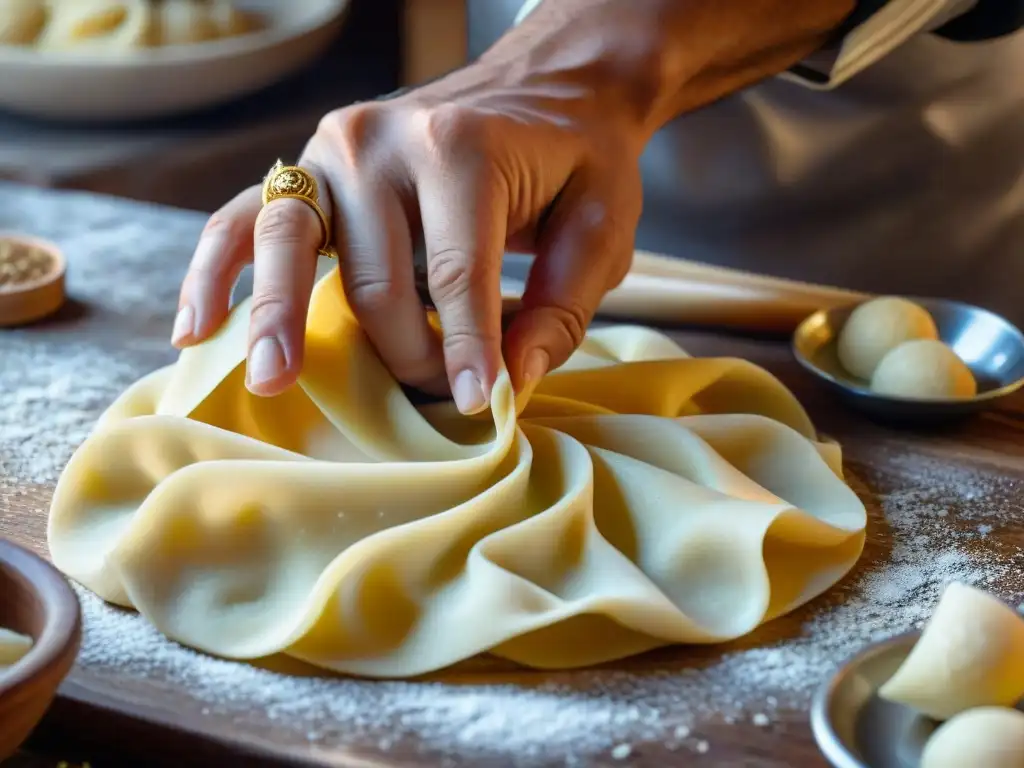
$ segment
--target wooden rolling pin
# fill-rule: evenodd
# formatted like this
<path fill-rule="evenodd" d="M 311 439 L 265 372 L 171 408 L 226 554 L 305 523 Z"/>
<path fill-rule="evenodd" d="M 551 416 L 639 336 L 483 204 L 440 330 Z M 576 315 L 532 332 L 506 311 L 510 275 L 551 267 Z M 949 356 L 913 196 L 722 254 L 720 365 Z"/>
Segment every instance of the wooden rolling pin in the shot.
<path fill-rule="evenodd" d="M 762 333 L 791 333 L 807 316 L 820 309 L 849 304 L 865 300 L 868 296 L 862 293 L 703 264 L 637 250 L 631 271 L 620 285 L 606 295 L 600 306 L 599 316 L 664 325 L 684 325 L 707 326 Z M 503 279 L 503 297 L 506 311 L 513 311 L 518 303 L 523 287 L 522 281 Z"/>

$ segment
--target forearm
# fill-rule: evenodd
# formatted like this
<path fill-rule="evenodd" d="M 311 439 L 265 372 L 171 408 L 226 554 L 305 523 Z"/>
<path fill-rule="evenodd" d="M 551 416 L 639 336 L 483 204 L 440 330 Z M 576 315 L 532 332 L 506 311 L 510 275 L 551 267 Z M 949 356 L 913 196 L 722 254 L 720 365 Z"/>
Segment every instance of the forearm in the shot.
<path fill-rule="evenodd" d="M 818 49 L 853 10 L 855 0 L 545 0 L 519 26 L 508 33 L 480 59 L 482 65 L 501 69 L 518 82 L 564 82 L 567 86 L 584 87 L 609 115 L 625 115 L 646 133 L 652 133 L 675 116 L 700 107 L 782 71 Z"/>

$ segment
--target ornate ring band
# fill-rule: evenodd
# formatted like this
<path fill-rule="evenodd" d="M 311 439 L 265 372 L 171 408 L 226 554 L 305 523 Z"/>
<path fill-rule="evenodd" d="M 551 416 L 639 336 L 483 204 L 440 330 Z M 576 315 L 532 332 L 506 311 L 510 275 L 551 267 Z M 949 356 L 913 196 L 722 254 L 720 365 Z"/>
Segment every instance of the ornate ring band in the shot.
<path fill-rule="evenodd" d="M 264 206 L 275 200 L 282 199 L 294 199 L 303 202 L 315 212 L 321 222 L 323 236 L 322 243 L 318 250 L 318 254 L 331 258 L 337 258 L 337 253 L 331 244 L 332 236 L 330 220 L 319 204 L 319 191 L 316 179 L 306 170 L 297 166 L 285 166 L 279 159 L 264 178 L 262 189 L 262 202 Z"/>

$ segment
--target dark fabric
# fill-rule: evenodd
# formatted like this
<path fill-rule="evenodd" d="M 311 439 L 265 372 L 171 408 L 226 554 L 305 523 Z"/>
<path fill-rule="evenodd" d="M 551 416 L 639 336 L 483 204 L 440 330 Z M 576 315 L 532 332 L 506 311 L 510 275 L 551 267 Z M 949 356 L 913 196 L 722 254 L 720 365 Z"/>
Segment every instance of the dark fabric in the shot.
<path fill-rule="evenodd" d="M 1011 34 L 1024 27 L 1024 0 L 979 0 L 976 6 L 966 13 L 952 20 L 933 33 L 953 41 L 973 42 L 993 39 Z M 845 21 L 837 32 L 836 39 L 840 39 L 882 9 L 890 0 L 859 0 L 855 9 Z"/>
<path fill-rule="evenodd" d="M 1024 0 L 979 0 L 978 4 L 968 12 L 948 22 L 933 33 L 951 41 L 964 42 L 977 42 L 994 39 L 1012 34 L 1024 28 Z M 886 6 L 892 0 L 859 0 L 854 10 L 836 30 L 826 48 L 837 48 L 844 37 Z M 830 76 L 802 64 L 795 64 L 789 71 L 809 82 L 823 84 L 828 82 Z"/>
<path fill-rule="evenodd" d="M 949 22 L 934 33 L 952 41 L 965 42 L 975 42 L 1003 37 L 1014 33 L 1024 28 L 1024 0 L 979 0 L 978 4 L 969 12 Z"/>

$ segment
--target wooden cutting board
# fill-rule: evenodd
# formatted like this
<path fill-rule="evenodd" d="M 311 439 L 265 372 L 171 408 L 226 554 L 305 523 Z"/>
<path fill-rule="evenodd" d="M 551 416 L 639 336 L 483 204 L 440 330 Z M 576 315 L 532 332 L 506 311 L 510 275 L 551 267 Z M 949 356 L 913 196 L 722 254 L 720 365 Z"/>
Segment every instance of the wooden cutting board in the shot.
<path fill-rule="evenodd" d="M 205 658 L 161 639 L 136 616 L 106 607 L 84 594 L 86 637 L 79 663 L 31 744 L 31 751 L 106 765 L 513 766 L 824 766 L 806 722 L 809 696 L 837 665 L 864 642 L 909 628 L 927 615 L 946 578 L 973 580 L 1010 599 L 1021 599 L 1021 535 L 1015 522 L 1024 510 L 1024 399 L 952 431 L 928 434 L 890 432 L 840 409 L 797 370 L 784 343 L 681 331 L 674 336 L 693 354 L 742 356 L 775 371 L 804 400 L 821 428 L 842 442 L 852 482 L 871 510 L 866 555 L 854 573 L 827 596 L 735 643 L 709 648 L 670 648 L 592 670 L 544 674 L 483 657 L 422 681 L 377 682 L 311 676 L 311 670 L 269 659 L 264 668 Z M 45 555 L 46 514 L 54 479 L 70 452 L 111 398 L 135 377 L 174 359 L 167 342 L 178 285 L 203 216 L 95 197 L 31 191 L 0 185 L 0 229 L 16 227 L 60 242 L 68 258 L 69 307 L 50 324 L 0 334 L 0 533 Z"/>

